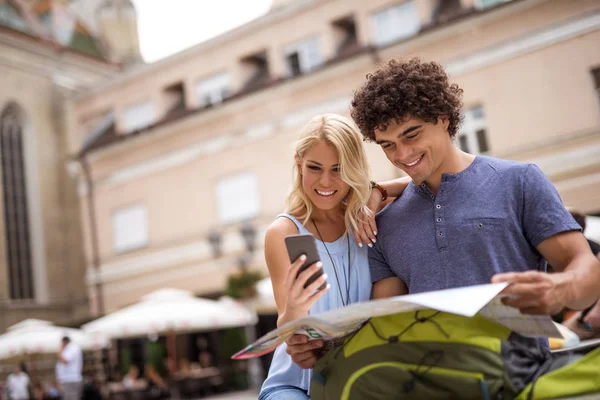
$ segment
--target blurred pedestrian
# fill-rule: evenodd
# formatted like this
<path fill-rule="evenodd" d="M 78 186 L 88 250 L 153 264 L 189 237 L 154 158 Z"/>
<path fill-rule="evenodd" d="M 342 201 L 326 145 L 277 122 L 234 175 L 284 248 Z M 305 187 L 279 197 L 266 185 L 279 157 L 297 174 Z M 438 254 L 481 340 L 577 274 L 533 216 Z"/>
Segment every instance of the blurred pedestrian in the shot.
<path fill-rule="evenodd" d="M 135 365 L 130 365 L 128 372 L 125 376 L 122 381 L 123 386 L 128 389 L 143 389 L 147 387 L 147 383 L 146 380 L 140 377 L 140 372 L 139 368 Z"/>
<path fill-rule="evenodd" d="M 80 400 L 82 389 L 82 379 L 83 357 L 81 349 L 78 345 L 72 342 L 69 337 L 65 336 L 62 339 L 58 355 L 58 361 L 56 367 L 56 377 L 63 389 L 63 400 Z"/>
<path fill-rule="evenodd" d="M 8 389 L 9 398 L 12 400 L 30 400 L 30 396 L 31 384 L 30 379 L 28 375 L 25 371 L 25 367 L 21 364 L 15 367 L 14 372 L 8 375 L 6 384 Z"/>
<path fill-rule="evenodd" d="M 93 373 L 89 373 L 86 378 L 83 387 L 82 400 L 102 400 L 102 396 L 99 383 Z"/>
<path fill-rule="evenodd" d="M 60 391 L 58 388 L 58 384 L 56 381 L 52 381 L 54 382 L 49 383 L 46 389 L 46 397 L 49 399 L 60 399 L 61 395 Z"/>

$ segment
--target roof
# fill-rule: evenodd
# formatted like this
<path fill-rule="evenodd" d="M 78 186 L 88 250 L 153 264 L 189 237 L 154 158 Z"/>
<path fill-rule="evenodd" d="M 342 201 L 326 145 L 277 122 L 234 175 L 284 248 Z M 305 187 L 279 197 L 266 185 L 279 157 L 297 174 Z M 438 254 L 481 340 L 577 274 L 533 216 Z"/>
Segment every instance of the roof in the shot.
<path fill-rule="evenodd" d="M 0 27 L 25 34 L 51 46 L 73 51 L 87 56 L 106 61 L 107 55 L 99 39 L 92 35 L 90 30 L 82 23 L 63 0 L 38 0 L 29 11 L 19 0 L 0 0 Z"/>
<path fill-rule="evenodd" d="M 111 145 L 130 140 L 172 122 L 194 115 L 205 112 L 220 105 L 210 105 L 192 109 L 186 108 L 185 103 L 179 103 L 174 107 L 167 111 L 164 117 L 151 125 L 132 132 L 125 133 L 117 131 L 114 122 L 100 132 L 95 128 L 90 134 L 76 157 L 81 158 L 89 153 Z M 459 1 L 449 0 L 435 10 L 432 22 L 422 27 L 417 36 L 442 28 L 448 25 L 462 21 L 468 18 L 483 14 L 508 4 L 525 0 L 516 0 L 508 1 L 500 5 L 484 9 L 479 9 L 471 7 L 466 8 L 461 6 Z M 376 59 L 378 50 L 390 47 L 415 38 L 411 37 L 387 44 L 386 46 L 377 48 L 370 45 L 362 46 L 357 43 L 346 47 L 332 58 L 319 67 L 309 73 L 315 73 L 349 59 L 355 58 L 365 54 L 372 54 Z M 260 84 L 245 86 L 231 96 L 223 100 L 223 103 L 228 103 L 249 95 L 287 82 L 306 75 L 307 74 L 297 76 L 263 79 Z"/>

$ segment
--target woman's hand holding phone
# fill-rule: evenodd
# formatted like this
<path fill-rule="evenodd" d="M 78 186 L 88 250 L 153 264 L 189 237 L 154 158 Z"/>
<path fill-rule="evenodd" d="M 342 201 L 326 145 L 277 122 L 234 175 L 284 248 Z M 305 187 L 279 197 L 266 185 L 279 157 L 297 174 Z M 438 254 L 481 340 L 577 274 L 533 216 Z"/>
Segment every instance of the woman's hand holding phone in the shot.
<path fill-rule="evenodd" d="M 298 274 L 299 270 L 306 260 L 306 255 L 301 255 L 292 265 L 286 277 L 285 286 L 288 294 L 286 302 L 285 310 L 280 319 L 280 324 L 307 316 L 309 310 L 316 301 L 331 287 L 328 283 L 324 289 L 318 290 L 323 284 L 326 284 L 327 274 L 323 273 L 313 282 L 305 288 L 304 287 L 307 281 L 323 267 L 320 261 L 313 264 Z M 307 337 L 303 335 L 294 335 L 287 340 L 287 351 L 294 362 L 302 368 L 312 368 L 324 344 L 323 340 L 308 341 Z"/>
<path fill-rule="evenodd" d="M 302 255 L 293 262 L 288 272 L 284 283 L 287 294 L 286 302 L 284 312 L 280 318 L 280 324 L 307 316 L 309 310 L 316 301 L 322 297 L 325 292 L 329 289 L 328 283 L 324 290 L 316 290 L 327 282 L 327 274 L 323 274 L 313 282 L 305 288 L 304 286 L 310 278 L 322 268 L 322 264 L 320 261 L 313 264 L 298 274 L 298 272 L 306 260 L 306 256 Z"/>

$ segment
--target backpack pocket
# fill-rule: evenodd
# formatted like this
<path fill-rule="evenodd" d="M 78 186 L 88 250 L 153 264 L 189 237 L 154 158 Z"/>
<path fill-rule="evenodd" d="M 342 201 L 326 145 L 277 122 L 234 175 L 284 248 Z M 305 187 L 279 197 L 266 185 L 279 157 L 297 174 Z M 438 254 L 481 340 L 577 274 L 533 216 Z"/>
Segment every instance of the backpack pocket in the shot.
<path fill-rule="evenodd" d="M 400 399 L 404 398 L 417 399 L 490 399 L 488 388 L 482 373 L 468 372 L 432 366 L 409 364 L 397 362 L 380 362 L 368 365 L 354 372 L 347 381 L 343 389 L 341 397 L 342 400 L 377 399 Z"/>

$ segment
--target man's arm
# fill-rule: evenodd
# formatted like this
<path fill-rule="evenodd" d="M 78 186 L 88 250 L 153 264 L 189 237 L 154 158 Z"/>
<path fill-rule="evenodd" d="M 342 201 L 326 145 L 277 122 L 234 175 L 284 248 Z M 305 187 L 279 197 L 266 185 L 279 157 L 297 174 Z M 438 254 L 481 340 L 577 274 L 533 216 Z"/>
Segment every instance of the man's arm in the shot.
<path fill-rule="evenodd" d="M 57 353 L 58 361 L 59 362 L 65 364 L 69 363 L 68 362 L 65 358 L 63 354 L 64 353 L 64 349 L 62 346 Z"/>
<path fill-rule="evenodd" d="M 491 282 L 511 282 L 512 284 L 503 293 L 517 295 L 517 297 L 504 299 L 505 304 L 518 308 L 524 313 L 554 315 L 566 307 L 576 310 L 586 308 L 595 302 L 600 296 L 600 262 L 591 252 L 585 239 L 580 232 L 573 231 L 559 234 L 545 240 L 538 246 L 538 250 L 557 272 L 552 274 L 536 271 L 531 271 L 523 273 L 507 273 L 494 276 Z"/>
<path fill-rule="evenodd" d="M 66 364 L 70 363 L 73 359 L 74 356 L 73 351 L 69 351 L 69 347 L 65 346 L 59 350 L 58 355 L 59 362 Z"/>
<path fill-rule="evenodd" d="M 583 234 L 576 231 L 572 231 L 556 235 L 542 242 L 537 248 L 540 253 L 558 273 L 558 283 L 566 282 L 565 292 L 567 297 L 564 305 L 574 310 L 586 308 L 595 302 L 600 296 L 600 262 L 593 254 Z"/>
<path fill-rule="evenodd" d="M 408 290 L 404 282 L 400 278 L 396 277 L 392 277 L 384 279 L 378 281 L 373 284 L 372 299 L 379 299 L 386 298 L 408 294 Z"/>
<path fill-rule="evenodd" d="M 547 177 L 534 165 L 530 165 L 523 174 L 522 191 L 522 229 L 526 238 L 552 266 L 557 273 L 551 274 L 537 271 L 498 274 L 492 278 L 492 282 L 508 282 L 513 283 L 503 293 L 517 295 L 504 300 L 505 304 L 518 308 L 524 313 L 537 314 L 555 314 L 564 308 L 581 309 L 590 305 L 600 297 L 600 263 L 593 254 L 578 225 L 564 206 L 557 191 Z"/>

